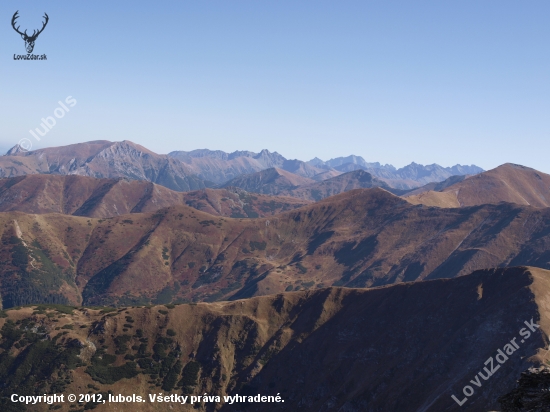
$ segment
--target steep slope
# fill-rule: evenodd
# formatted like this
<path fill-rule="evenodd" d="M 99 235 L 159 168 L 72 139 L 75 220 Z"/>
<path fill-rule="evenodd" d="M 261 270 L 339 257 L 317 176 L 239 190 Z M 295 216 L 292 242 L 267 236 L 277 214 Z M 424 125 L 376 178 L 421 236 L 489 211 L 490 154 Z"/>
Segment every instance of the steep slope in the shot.
<path fill-rule="evenodd" d="M 178 151 L 169 153 L 168 155 L 185 163 L 194 173 L 202 178 L 213 182 L 217 184 L 221 184 L 226 182 L 241 175 L 253 173 L 263 170 L 264 168 L 257 160 L 249 156 L 240 156 L 233 158 L 228 158 L 228 154 L 224 152 L 219 153 L 215 152 L 208 155 L 203 155 L 204 151 L 185 152 Z"/>
<path fill-rule="evenodd" d="M 408 197 L 428 192 L 429 191 L 439 192 L 448 187 L 457 183 L 461 182 L 471 175 L 454 175 L 441 182 L 432 182 L 413 190 L 408 191 L 404 197 Z"/>
<path fill-rule="evenodd" d="M 511 164 L 505 164 L 492 170 L 465 179 L 459 182 L 443 188 L 438 191 L 438 188 L 424 193 L 416 194 L 412 192 L 404 196 L 408 201 L 414 204 L 424 204 L 429 206 L 448 207 L 461 207 L 485 204 L 495 204 L 501 202 L 506 202 L 542 208 L 550 206 L 550 176 L 536 170 L 523 166 Z"/>
<path fill-rule="evenodd" d="M 89 176 L 99 178 L 125 178 L 150 181 L 177 191 L 186 191 L 200 189 L 205 187 L 209 184 L 193 174 L 190 169 L 181 162 L 167 156 L 156 154 L 141 146 L 128 141 L 117 142 L 101 141 L 94 141 L 66 146 L 42 149 L 28 152 L 13 150 L 4 156 L 0 156 L 0 177 L 12 177 L 30 174 L 52 174 Z"/>
<path fill-rule="evenodd" d="M 320 159 L 316 162 L 318 166 L 320 163 L 334 168 L 339 168 L 344 166 L 353 164 L 365 168 L 381 168 L 396 169 L 391 165 L 382 165 L 378 162 L 366 162 L 363 157 L 359 156 L 352 155 L 344 157 L 333 158 L 325 162 L 319 162 Z"/>
<path fill-rule="evenodd" d="M 511 391 L 522 371 L 548 361 L 547 337 L 550 332 L 548 297 L 550 272 L 531 267 L 479 271 L 457 279 L 403 284 L 369 290 L 332 288 L 267 296 L 238 301 L 207 304 L 107 309 L 39 306 L 1 312 L 0 397 L 3 409 L 20 407 L 8 401 L 13 393 L 30 396 L 46 393 L 89 393 L 108 397 L 107 393 L 142 396 L 146 401 L 80 405 L 86 409 L 132 411 L 197 410 L 202 411 L 346 411 L 350 412 L 379 411 L 395 412 L 412 411 L 436 412 L 459 410 L 477 412 L 498 409 L 498 395 Z M 220 402 L 175 402 L 151 403 L 148 394 L 219 395 Z M 281 403 L 223 403 L 223 395 L 280 396 Z M 29 411 L 47 411 L 50 406 L 44 403 L 29 407 Z M 76 409 L 67 402 L 60 405 L 62 412 Z M 472 389 L 468 397 L 462 393 L 466 385 Z M 453 397 L 464 404 L 459 407 Z"/>
<path fill-rule="evenodd" d="M 550 410 L 550 397 L 548 397 L 548 389 L 550 382 L 550 368 L 546 365 L 537 368 L 533 367 L 522 373 L 517 385 L 513 390 L 499 398 L 502 412 L 521 412 L 525 411 L 534 412 L 545 412 Z"/>
<path fill-rule="evenodd" d="M 301 208 L 264 219 L 233 219 L 213 216 L 185 206 L 166 208 L 153 213 L 140 213 L 105 219 L 97 219 L 60 215 L 30 215 L 14 212 L 0 214 L 0 291 L 5 308 L 33 302 L 104 304 L 137 304 L 232 299 L 294 290 L 318 288 L 326 286 L 370 287 L 402 282 L 461 276 L 481 268 L 516 265 L 531 265 L 550 269 L 550 208 L 540 209 L 510 204 L 489 205 L 455 209 L 427 208 L 413 205 L 381 189 L 360 189 L 341 194 Z"/>
<path fill-rule="evenodd" d="M 288 194 L 293 189 L 301 185 L 309 184 L 314 182 L 313 180 L 303 177 L 294 174 L 278 168 L 270 168 L 256 173 L 240 176 L 225 183 L 221 188 L 237 187 L 245 190 L 249 192 L 273 195 L 284 194 Z"/>
<path fill-rule="evenodd" d="M 173 206 L 183 203 L 183 194 L 143 180 L 113 179 L 103 179 L 74 175 L 40 175 L 39 174 L 0 179 L 0 212 L 17 211 L 36 214 L 53 213 L 60 213 L 72 215 L 102 218 L 137 212 L 145 212 L 154 211 L 164 207 Z"/>
<path fill-rule="evenodd" d="M 283 211 L 294 209 L 309 203 L 294 198 L 259 195 L 252 195 L 242 190 L 208 189 L 190 192 L 176 192 L 162 186 L 141 180 L 115 179 L 102 179 L 73 175 L 36 175 L 0 179 L 0 212 L 17 211 L 34 214 L 57 213 L 99 218 L 106 218 L 130 213 L 151 212 L 167 207 L 185 204 L 214 215 L 233 217 L 261 217 L 270 216 Z"/>

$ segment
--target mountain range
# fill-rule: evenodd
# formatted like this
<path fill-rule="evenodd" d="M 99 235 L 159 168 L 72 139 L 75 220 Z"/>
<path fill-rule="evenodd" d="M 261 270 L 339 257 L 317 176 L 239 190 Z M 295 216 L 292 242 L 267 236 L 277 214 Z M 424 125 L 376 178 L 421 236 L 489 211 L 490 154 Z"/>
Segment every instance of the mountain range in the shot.
<path fill-rule="evenodd" d="M 484 170 L 474 165 L 470 166 L 457 165 L 445 168 L 436 164 L 425 166 L 414 163 L 399 169 L 391 165 L 382 165 L 377 162 L 368 163 L 362 157 L 354 155 L 332 159 L 326 162 L 316 158 L 306 162 L 298 160 L 288 160 L 276 152 L 272 153 L 266 150 L 256 153 L 245 151 L 239 151 L 232 153 L 227 153 L 222 151 L 196 150 L 188 152 L 178 151 L 169 153 L 169 155 L 180 160 L 194 170 L 197 175 L 206 180 L 213 181 L 219 184 L 223 184 L 242 175 L 252 174 L 268 169 L 277 168 L 304 177 L 319 181 L 338 176 L 340 174 L 360 170 L 366 171 L 375 177 L 387 183 L 389 187 L 405 190 L 418 187 L 424 184 L 442 181 L 454 175 L 471 175 L 479 173 Z"/>
<path fill-rule="evenodd" d="M 195 174 L 206 180 L 212 181 L 218 184 L 222 184 L 230 180 L 239 176 L 253 173 L 272 168 L 278 168 L 302 177 L 311 178 L 322 175 L 326 178 L 335 176 L 341 173 L 326 167 L 319 168 L 302 161 L 296 160 L 288 160 L 276 152 L 271 153 L 267 150 L 263 150 L 259 153 L 255 153 L 247 151 L 239 151 L 229 154 L 222 151 L 213 151 L 204 149 L 187 152 L 177 151 L 169 153 L 168 156 L 180 160 L 196 173 Z"/>
<path fill-rule="evenodd" d="M 28 213 L 57 213 L 100 218 L 111 217 L 130 213 L 153 212 L 161 208 L 185 204 L 214 215 L 242 218 L 265 217 L 297 208 L 328 197 L 354 189 L 378 187 L 402 197 L 410 203 L 449 208 L 506 202 L 537 207 L 547 207 L 550 196 L 550 175 L 519 165 L 505 164 L 492 170 L 473 176 L 454 176 L 442 182 L 428 184 L 412 191 L 404 191 L 391 188 L 384 182 L 361 170 L 342 174 L 337 177 L 318 182 L 275 168 L 239 177 L 227 183 L 220 189 L 205 189 L 188 192 L 177 192 L 147 181 L 124 178 L 96 178 L 74 175 L 34 174 L 0 179 L 0 211 L 20 211 Z"/>
<path fill-rule="evenodd" d="M 150 181 L 178 191 L 188 191 L 225 184 L 232 179 L 274 168 L 280 169 L 300 177 L 321 181 L 335 177 L 343 173 L 359 170 L 365 170 L 373 176 L 387 183 L 389 187 L 404 190 L 413 189 L 430 182 L 440 182 L 454 175 L 475 174 L 484 170 L 476 166 L 463 166 L 457 165 L 451 168 L 444 168 L 436 164 L 424 166 L 413 163 L 401 169 L 396 169 L 390 165 L 382 166 L 378 163 L 367 163 L 361 157 L 353 156 L 335 159 L 325 162 L 315 159 L 309 162 L 287 159 L 276 152 L 263 150 L 259 153 L 240 151 L 228 154 L 222 151 L 201 150 L 172 152 L 167 155 L 160 155 L 130 141 L 114 142 L 100 140 L 59 147 L 42 149 L 27 152 L 17 145 L 8 151 L 5 156 L 0 156 L 0 177 L 14 177 L 29 174 L 46 174 L 77 175 L 101 178 L 125 178 Z"/>
<path fill-rule="evenodd" d="M 550 269 L 550 175 L 520 165 L 506 164 L 485 172 L 472 167 L 408 166 L 399 170 L 354 156 L 323 161 L 288 160 L 276 153 L 197 151 L 158 155 L 130 142 L 97 142 L 26 152 L 15 146 L 0 162 L 0 250 L 0 409 L 8 411 L 47 411 L 50 405 L 22 407 L 7 401 L 12 393 L 35 395 L 46 393 L 139 394 L 279 395 L 284 403 L 225 404 L 204 402 L 186 407 L 203 412 L 289 410 L 322 411 L 527 411 L 545 411 L 550 373 L 548 352 Z M 116 403 L 118 411 L 167 411 L 166 403 Z M 61 404 L 61 411 L 111 410 L 113 405 L 84 404 Z M 506 351 L 507 360 L 489 374 L 484 368 L 500 351 Z M 171 409 L 187 410 L 174 402 Z"/>
<path fill-rule="evenodd" d="M 222 185 L 223 188 L 237 187 L 250 192 L 281 196 L 289 196 L 311 201 L 317 201 L 337 194 L 346 192 L 353 189 L 378 187 L 383 188 L 395 194 L 399 194 L 406 193 L 406 191 L 392 188 L 384 181 L 372 176 L 371 174 L 360 169 L 318 182 L 306 178 L 298 177 L 290 173 L 277 168 L 270 168 L 262 171 L 247 175 L 240 176 Z"/>
<path fill-rule="evenodd" d="M 186 191 L 200 189 L 210 185 L 196 176 L 192 172 L 185 164 L 167 156 L 158 155 L 139 145 L 128 141 L 114 142 L 100 140 L 53 148 L 47 148 L 26 152 L 18 145 L 8 151 L 6 155 L 0 157 L 0 177 L 13 177 L 30 174 L 48 174 L 88 176 L 98 178 L 117 178 L 124 177 L 135 180 L 144 180 L 159 184 L 173 190 Z"/>
<path fill-rule="evenodd" d="M 4 411 L 18 410 L 9 400 L 13 393 L 32 395 L 86 392 L 97 397 L 138 395 L 146 399 L 145 403 L 94 404 L 92 400 L 62 404 L 63 411 L 88 409 L 130 411 L 198 410 L 203 411 L 386 411 L 391 412 L 414 411 L 434 412 L 460 410 L 470 412 L 508 410 L 522 398 L 531 403 L 536 396 L 544 402 L 545 387 L 531 383 L 528 394 L 519 397 L 516 387 L 519 372 L 548 362 L 547 337 L 550 332 L 550 314 L 547 301 L 550 272 L 535 268 L 518 267 L 478 271 L 459 278 L 409 283 L 371 289 L 328 288 L 271 295 L 229 302 L 119 308 L 76 308 L 52 305 L 37 305 L 0 312 L 0 345 L 3 351 L 0 357 L 0 405 Z M 245 396 L 279 396 L 279 402 L 261 403 L 223 403 L 223 396 Z M 186 406 L 174 400 L 150 404 L 147 394 L 188 395 Z M 220 396 L 220 402 L 200 402 L 190 405 L 189 395 Z M 31 411 L 47 411 L 48 404 L 28 405 Z M 463 387 L 473 388 L 465 397 Z"/>
<path fill-rule="evenodd" d="M 415 204 L 423 204 L 428 206 L 451 207 L 459 207 L 506 202 L 542 208 L 550 207 L 550 175 L 538 171 L 524 166 L 513 164 L 505 164 L 492 170 L 473 176 L 457 176 L 444 182 L 429 185 L 407 193 L 405 196 L 408 201 Z"/>
<path fill-rule="evenodd" d="M 233 299 L 329 286 L 372 287 L 402 282 L 457 277 L 487 267 L 527 265 L 550 269 L 548 256 L 550 209 L 540 209 L 507 203 L 450 209 L 413 205 L 386 191 L 377 188 L 355 190 L 267 218 L 235 219 L 214 216 L 183 205 L 170 207 L 147 213 L 136 213 L 101 219 L 55 214 L 27 214 L 19 212 L 0 213 L 0 261 L 0 287 L 3 307 L 12 307 L 33 302 L 96 305 L 117 305 Z"/>
<path fill-rule="evenodd" d="M 252 194 L 240 189 L 206 189 L 198 191 L 184 192 L 173 191 L 163 186 L 142 180 L 96 178 L 74 175 L 35 175 L 24 175 L 13 178 L 0 179 L 0 212 L 16 211 L 34 214 L 59 213 L 78 216 L 105 218 L 132 213 L 153 212 L 166 207 L 182 205 L 188 205 L 198 210 L 202 210 L 210 214 L 237 218 L 270 216 L 282 211 L 291 210 L 309 203 L 308 201 L 282 196 L 274 197 L 257 194 Z"/>
<path fill-rule="evenodd" d="M 316 157 L 307 163 L 320 167 L 324 166 L 332 168 L 343 173 L 358 170 L 363 170 L 382 180 L 387 182 L 390 187 L 405 190 L 409 189 L 433 182 L 440 182 L 452 176 L 465 175 L 474 175 L 482 172 L 484 170 L 474 165 L 469 166 L 457 165 L 450 167 L 443 167 L 435 164 L 424 166 L 414 162 L 402 168 L 397 169 L 393 166 L 388 164 L 382 165 L 378 162 L 367 162 L 360 156 L 351 155 L 347 157 L 338 157 L 324 162 Z"/>

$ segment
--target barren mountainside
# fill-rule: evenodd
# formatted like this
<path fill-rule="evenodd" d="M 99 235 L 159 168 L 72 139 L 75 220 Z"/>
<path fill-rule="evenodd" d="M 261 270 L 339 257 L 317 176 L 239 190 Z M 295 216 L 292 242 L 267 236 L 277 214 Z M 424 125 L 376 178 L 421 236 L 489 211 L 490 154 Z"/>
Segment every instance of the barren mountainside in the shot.
<path fill-rule="evenodd" d="M 318 182 L 303 185 L 291 190 L 282 191 L 280 194 L 313 201 L 318 201 L 325 198 L 352 190 L 356 189 L 380 187 L 388 191 L 399 194 L 403 192 L 398 189 L 393 189 L 385 182 L 362 170 L 357 170 L 352 172 L 341 174 L 341 175 Z"/>
<path fill-rule="evenodd" d="M 489 171 L 462 179 L 458 182 L 442 188 L 435 186 L 428 191 L 421 193 L 412 192 L 404 196 L 412 204 L 424 204 L 429 206 L 448 207 L 461 207 L 506 202 L 542 208 L 550 207 L 550 175 L 538 171 L 524 166 L 512 164 L 505 164 Z"/>
<path fill-rule="evenodd" d="M 99 178 L 125 178 L 150 181 L 177 191 L 186 191 L 200 189 L 211 184 L 194 175 L 192 171 L 180 161 L 164 155 L 158 155 L 141 146 L 129 141 L 113 142 L 100 140 L 60 147 L 43 149 L 27 152 L 21 150 L 11 149 L 6 156 L 0 156 L 0 177 L 12 177 L 30 174 L 50 174 L 87 176 Z"/>
<path fill-rule="evenodd" d="M 199 150 L 159 155 L 131 142 L 96 141 L 63 147 L 24 152 L 17 146 L 0 160 L 0 228 L 0 410 L 8 412 L 162 411 L 247 412 L 279 411 L 344 412 L 426 412 L 465 411 L 542 412 L 548 400 L 550 308 L 550 175 L 510 163 L 481 174 L 476 166 L 409 165 L 403 168 L 366 162 L 360 156 L 302 162 L 263 149 L 260 153 Z M 8 401 L 13 393 L 32 396 L 47 393 L 142 396 L 146 402 L 25 405 Z M 277 396 L 281 403 L 170 402 L 150 402 L 150 395 Z"/>
<path fill-rule="evenodd" d="M 529 265 L 550 268 L 548 253 L 550 242 L 550 210 L 509 204 L 490 205 L 458 209 L 444 209 L 415 206 L 381 189 L 363 189 L 347 192 L 295 210 L 260 219 L 235 219 L 213 216 L 186 206 L 171 207 L 152 213 L 140 213 L 100 219 L 53 214 L 35 215 L 13 212 L 0 214 L 0 261 L 0 282 L 3 307 L 9 307 L 36 302 L 96 305 L 115 304 L 123 305 L 233 299 L 288 291 L 320 288 L 328 286 L 369 287 L 409 281 L 456 277 L 487 267 Z"/>
<path fill-rule="evenodd" d="M 160 185 L 141 180 L 117 179 L 102 179 L 73 175 L 40 175 L 39 174 L 0 179 L 0 212 L 17 211 L 33 214 L 58 213 L 99 218 L 106 218 L 130 213 L 153 212 L 166 207 L 182 205 L 186 204 L 194 208 L 216 215 L 231 217 L 261 217 L 270 216 L 282 211 L 291 210 L 309 203 L 305 201 L 287 197 L 278 197 L 250 194 L 243 190 L 209 189 L 187 192 L 177 192 Z"/>

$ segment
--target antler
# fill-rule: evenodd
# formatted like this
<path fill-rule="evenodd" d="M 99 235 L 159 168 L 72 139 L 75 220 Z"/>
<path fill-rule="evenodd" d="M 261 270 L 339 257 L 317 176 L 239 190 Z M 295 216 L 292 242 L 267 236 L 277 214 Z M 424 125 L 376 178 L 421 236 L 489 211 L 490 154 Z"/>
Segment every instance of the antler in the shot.
<path fill-rule="evenodd" d="M 45 17 L 45 22 L 43 24 L 42 30 L 41 28 L 36 34 L 33 31 L 33 36 L 31 37 L 37 37 L 44 29 L 48 23 L 49 19 L 49 18 L 46 12 L 44 17 L 43 15 L 44 19 Z"/>
<path fill-rule="evenodd" d="M 16 32 L 23 36 L 27 36 L 26 31 L 23 34 L 20 30 L 19 32 L 19 25 L 17 28 L 15 27 L 16 21 L 19 16 L 18 15 L 18 11 L 16 11 L 12 18 L 12 26 Z"/>

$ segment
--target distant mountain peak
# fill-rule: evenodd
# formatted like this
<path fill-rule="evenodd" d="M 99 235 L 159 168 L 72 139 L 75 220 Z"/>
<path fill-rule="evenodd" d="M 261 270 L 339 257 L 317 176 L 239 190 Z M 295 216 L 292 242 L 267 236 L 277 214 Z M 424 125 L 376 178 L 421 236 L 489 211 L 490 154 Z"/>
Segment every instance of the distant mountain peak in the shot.
<path fill-rule="evenodd" d="M 0 166 L 0 176 L 13 176 L 31 173 L 79 174 L 84 176 L 103 177 L 125 177 L 141 180 L 148 180 L 176 190 L 182 190 L 187 187 L 197 189 L 205 186 L 220 185 L 240 176 L 251 174 L 271 168 L 278 168 L 303 178 L 312 179 L 319 182 L 356 170 L 364 170 L 394 189 L 408 190 L 417 188 L 431 182 L 441 182 L 454 175 L 471 175 L 479 173 L 484 170 L 474 165 L 457 165 L 450 167 L 443 167 L 436 164 L 424 166 L 415 162 L 399 169 L 389 164 L 382 165 L 378 162 L 366 162 L 363 157 L 354 155 L 335 158 L 325 161 L 316 157 L 308 162 L 296 159 L 288 159 L 277 152 L 263 148 L 259 153 L 248 151 L 236 151 L 230 154 L 221 150 L 200 149 L 189 151 L 174 151 L 166 155 L 159 155 L 136 143 L 126 140 L 115 142 L 97 140 L 58 147 L 40 149 L 28 152 L 18 145 L 7 151 L 6 156 L 18 156 L 26 158 L 25 166 L 19 165 L 15 166 L 12 161 Z M 37 157 L 44 156 L 45 163 Z"/>
<path fill-rule="evenodd" d="M 6 152 L 5 156 L 11 156 L 19 154 L 28 152 L 28 151 L 23 149 L 19 144 L 17 144 L 14 146 Z"/>
<path fill-rule="evenodd" d="M 513 203 L 540 208 L 548 208 L 550 204 L 550 175 L 538 171 L 521 165 L 505 164 L 486 172 L 476 174 L 475 179 L 470 176 L 455 176 L 439 184 L 432 183 L 411 192 L 406 195 L 407 200 L 414 204 L 423 204 L 428 206 L 447 207 L 460 207 L 475 206 L 485 204 L 497 204 L 502 202 Z M 459 166 L 466 168 L 475 166 Z"/>
<path fill-rule="evenodd" d="M 98 178 L 118 178 L 123 177 L 135 180 L 144 180 L 159 184 L 177 191 L 185 191 L 203 188 L 211 184 L 193 175 L 187 166 L 181 162 L 165 155 L 159 155 L 140 145 L 127 140 L 116 142 L 112 142 L 100 140 L 51 148 L 46 148 L 25 152 L 17 146 L 9 150 L 8 155 L 0 158 L 0 177 L 9 177 L 30 174 L 48 174 L 88 176 Z M 25 162 L 17 161 L 10 156 L 21 156 L 24 152 Z"/>
<path fill-rule="evenodd" d="M 313 166 L 320 166 L 325 165 L 325 162 L 317 157 L 314 158 L 306 162 L 307 163 Z"/>

